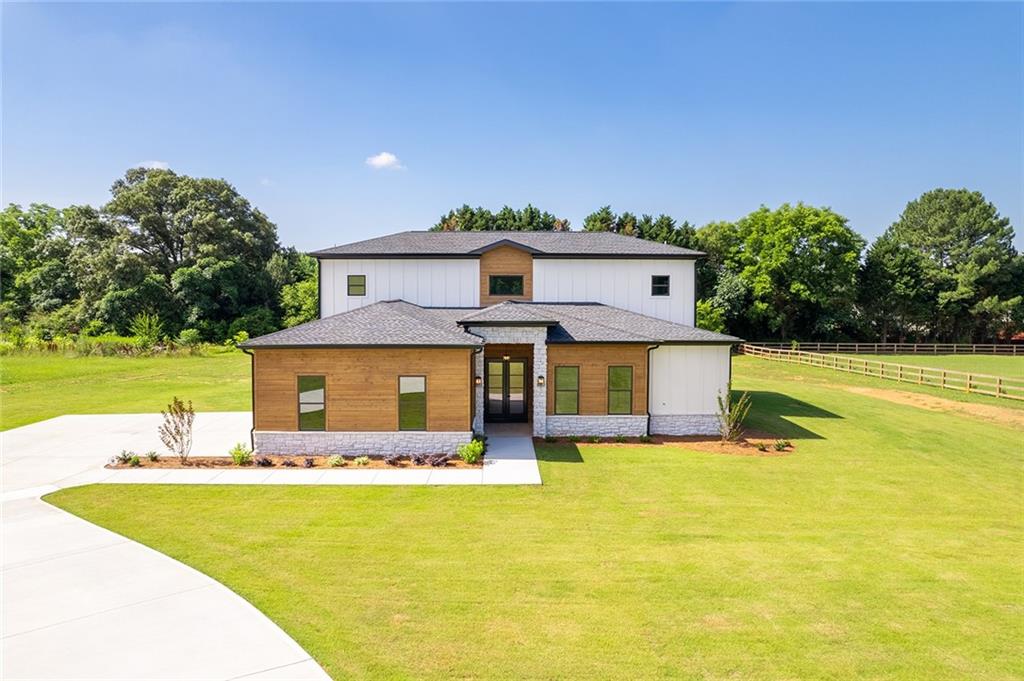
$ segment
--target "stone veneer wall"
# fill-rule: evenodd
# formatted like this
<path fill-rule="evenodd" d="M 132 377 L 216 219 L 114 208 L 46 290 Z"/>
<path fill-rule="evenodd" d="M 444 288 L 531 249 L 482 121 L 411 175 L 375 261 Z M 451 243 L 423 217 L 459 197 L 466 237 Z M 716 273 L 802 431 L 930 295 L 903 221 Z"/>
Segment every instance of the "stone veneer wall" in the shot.
<path fill-rule="evenodd" d="M 484 373 L 485 367 L 484 363 L 485 359 L 483 350 L 474 354 L 474 377 L 481 377 L 480 385 L 474 385 L 475 406 L 472 427 L 474 432 L 479 433 L 483 433 L 485 429 L 484 418 Z"/>
<path fill-rule="evenodd" d="M 652 434 L 677 435 L 713 435 L 719 433 L 719 418 L 717 414 L 685 414 L 681 415 L 651 415 L 650 420 L 650 430 Z"/>
<path fill-rule="evenodd" d="M 632 415 L 547 415 L 547 435 L 554 436 L 568 436 L 573 435 L 611 437 L 618 435 L 630 437 L 636 437 L 646 434 L 648 417 Z"/>
<path fill-rule="evenodd" d="M 440 453 L 455 454 L 458 447 L 472 440 L 472 432 L 395 431 L 391 432 L 289 431 L 255 431 L 253 440 L 256 453 L 271 455 L 326 455 L 335 454 L 381 456 L 389 454 L 433 454 Z"/>
<path fill-rule="evenodd" d="M 502 344 L 526 344 L 533 345 L 533 377 L 529 388 L 532 392 L 533 416 L 533 435 L 542 438 L 546 433 L 546 400 L 547 392 L 546 388 L 537 386 L 538 377 L 547 375 L 547 327 L 468 326 L 466 330 L 484 339 L 485 343 Z M 483 428 L 484 395 L 482 386 L 476 390 L 476 410 L 480 417 L 480 428 Z M 477 363 L 478 375 L 483 377 L 483 356 L 478 356 Z M 476 424 L 474 419 L 474 429 Z"/>

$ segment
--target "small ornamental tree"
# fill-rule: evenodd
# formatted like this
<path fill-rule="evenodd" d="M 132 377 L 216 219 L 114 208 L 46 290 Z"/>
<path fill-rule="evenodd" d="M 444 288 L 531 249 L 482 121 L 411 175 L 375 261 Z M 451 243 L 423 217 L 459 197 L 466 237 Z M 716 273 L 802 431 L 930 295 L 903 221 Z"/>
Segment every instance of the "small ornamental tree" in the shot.
<path fill-rule="evenodd" d="M 186 404 L 174 396 L 166 411 L 161 412 L 164 420 L 159 429 L 159 434 L 163 443 L 171 453 L 177 456 L 183 465 L 187 462 L 192 445 L 192 428 L 195 415 L 191 400 Z"/>
<path fill-rule="evenodd" d="M 723 442 L 732 442 L 738 440 L 742 432 L 742 426 L 751 405 L 749 393 L 745 392 L 738 397 L 734 397 L 730 387 L 724 396 L 720 393 L 717 398 L 719 409 L 720 436 Z"/>

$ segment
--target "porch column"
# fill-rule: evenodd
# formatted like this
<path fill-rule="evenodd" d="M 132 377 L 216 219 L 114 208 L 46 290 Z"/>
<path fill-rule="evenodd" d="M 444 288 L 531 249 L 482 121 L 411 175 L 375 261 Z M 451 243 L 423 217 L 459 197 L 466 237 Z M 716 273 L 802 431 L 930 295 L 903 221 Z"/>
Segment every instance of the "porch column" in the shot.
<path fill-rule="evenodd" d="M 547 435 L 546 420 L 547 381 L 552 379 L 547 375 L 546 328 L 543 336 L 534 341 L 533 372 L 533 436 L 538 437 L 543 437 Z M 539 385 L 538 380 L 542 375 L 545 379 L 545 385 Z"/>
<path fill-rule="evenodd" d="M 482 349 L 474 354 L 474 381 L 478 376 L 481 380 L 480 385 L 474 385 L 474 389 L 475 407 L 472 428 L 473 432 L 481 434 L 485 431 L 484 421 L 484 387 L 483 383 L 484 371 L 484 353 Z"/>

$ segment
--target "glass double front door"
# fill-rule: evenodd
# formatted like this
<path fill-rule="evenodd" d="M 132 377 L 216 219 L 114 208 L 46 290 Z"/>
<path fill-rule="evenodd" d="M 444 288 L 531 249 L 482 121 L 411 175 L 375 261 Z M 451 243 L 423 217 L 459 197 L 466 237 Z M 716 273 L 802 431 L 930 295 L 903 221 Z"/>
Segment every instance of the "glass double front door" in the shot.
<path fill-rule="evenodd" d="M 485 416 L 488 421 L 527 421 L 526 392 L 526 361 L 514 359 L 486 359 L 485 398 Z"/>

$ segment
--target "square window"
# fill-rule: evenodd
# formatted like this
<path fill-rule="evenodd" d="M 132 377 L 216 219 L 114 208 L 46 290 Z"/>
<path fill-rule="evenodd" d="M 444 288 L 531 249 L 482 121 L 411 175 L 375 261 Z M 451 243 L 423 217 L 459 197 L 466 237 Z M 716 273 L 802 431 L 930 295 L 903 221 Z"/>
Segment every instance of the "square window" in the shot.
<path fill-rule="evenodd" d="M 502 296 L 523 295 L 524 291 L 524 277 L 521 275 L 489 275 L 489 294 L 493 296 Z"/>
<path fill-rule="evenodd" d="M 347 291 L 349 296 L 366 296 L 366 275 L 348 275 L 347 280 Z"/>
<path fill-rule="evenodd" d="M 670 296 L 670 275 L 652 275 L 651 280 L 651 296 Z"/>
<path fill-rule="evenodd" d="M 399 430 L 427 430 L 426 398 L 426 378 L 422 376 L 400 376 L 399 381 Z"/>

